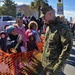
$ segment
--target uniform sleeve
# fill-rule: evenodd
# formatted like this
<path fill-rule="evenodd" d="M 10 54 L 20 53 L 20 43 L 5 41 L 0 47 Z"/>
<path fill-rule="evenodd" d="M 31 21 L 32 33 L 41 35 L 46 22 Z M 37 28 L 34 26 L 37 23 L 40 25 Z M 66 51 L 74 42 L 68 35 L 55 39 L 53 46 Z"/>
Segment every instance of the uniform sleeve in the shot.
<path fill-rule="evenodd" d="M 67 60 L 69 56 L 72 49 L 72 38 L 70 30 L 69 30 L 66 28 L 62 28 L 60 33 L 60 37 L 62 48 L 61 52 L 59 56 L 58 61 L 53 68 L 54 73 L 55 73 L 60 70 L 61 70 L 66 60 L 66 58 Z"/>
<path fill-rule="evenodd" d="M 70 53 L 70 52 L 72 49 L 72 36 L 70 30 L 66 28 L 62 28 L 61 31 L 60 38 L 62 46 L 62 50 L 60 55 L 59 56 L 59 60 L 63 61 L 64 60 L 65 60 L 69 57 Z"/>

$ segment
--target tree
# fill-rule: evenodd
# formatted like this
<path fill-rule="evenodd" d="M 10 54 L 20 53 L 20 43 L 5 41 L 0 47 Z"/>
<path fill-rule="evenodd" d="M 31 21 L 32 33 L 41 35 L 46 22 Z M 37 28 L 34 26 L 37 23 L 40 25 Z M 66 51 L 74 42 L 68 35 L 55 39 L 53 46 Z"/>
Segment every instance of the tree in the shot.
<path fill-rule="evenodd" d="M 1 9 L 0 14 L 3 15 L 9 15 L 15 17 L 16 15 L 16 6 L 15 2 L 14 2 L 11 0 L 5 0 L 3 1 L 4 3 L 0 8 Z"/>
<path fill-rule="evenodd" d="M 41 6 L 45 3 L 49 3 L 48 2 L 47 0 L 33 0 L 30 5 L 31 8 L 33 9 L 37 9 L 39 14 L 38 15 L 38 19 L 40 15 L 40 10 Z"/>

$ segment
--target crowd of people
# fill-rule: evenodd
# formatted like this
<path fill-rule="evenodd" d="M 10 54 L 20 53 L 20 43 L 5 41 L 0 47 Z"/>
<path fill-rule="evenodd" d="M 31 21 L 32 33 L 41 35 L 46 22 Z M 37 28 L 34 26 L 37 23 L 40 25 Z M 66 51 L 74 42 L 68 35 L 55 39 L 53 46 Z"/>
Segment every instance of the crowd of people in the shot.
<path fill-rule="evenodd" d="M 70 31 L 71 26 L 64 22 L 61 19 L 61 18 L 55 16 L 55 12 L 53 8 L 50 6 L 48 7 L 44 7 L 41 9 L 42 13 L 42 16 L 38 19 L 37 20 L 34 16 L 30 17 L 17 17 L 16 22 L 16 24 L 11 25 L 7 27 L 6 27 L 5 31 L 1 31 L 0 34 L 0 48 L 4 51 L 10 53 L 23 52 L 33 50 L 38 50 L 38 48 L 36 44 L 37 43 L 42 41 L 40 37 L 42 33 L 46 34 L 45 39 L 43 51 L 42 60 L 42 65 L 44 69 L 43 70 L 43 74 L 41 71 L 41 75 L 59 75 L 64 64 L 64 63 L 69 56 L 70 54 L 70 52 L 72 48 L 72 44 L 71 31 Z M 70 28 L 69 27 L 69 26 L 70 26 Z"/>
<path fill-rule="evenodd" d="M 27 17 L 23 17 L 23 18 L 19 16 L 18 18 L 17 16 L 16 22 L 17 23 L 6 27 L 5 30 L 6 31 L 1 31 L 0 34 L 0 46 L 1 50 L 6 51 L 4 52 L 12 53 L 13 51 L 13 49 L 17 51 L 17 52 L 21 52 L 33 50 L 38 50 L 38 48 L 36 44 L 36 43 L 41 42 L 41 38 L 40 37 L 43 25 L 42 23 L 43 23 L 42 19 L 39 18 L 37 21 L 36 19 L 33 15 L 30 19 L 29 21 Z"/>

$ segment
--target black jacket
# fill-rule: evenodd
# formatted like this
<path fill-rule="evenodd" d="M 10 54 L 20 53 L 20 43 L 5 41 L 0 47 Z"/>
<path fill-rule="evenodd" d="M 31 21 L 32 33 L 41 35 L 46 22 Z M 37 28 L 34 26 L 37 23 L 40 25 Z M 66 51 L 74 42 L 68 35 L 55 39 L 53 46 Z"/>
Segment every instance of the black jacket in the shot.
<path fill-rule="evenodd" d="M 1 50 L 4 50 L 2 51 L 7 52 L 6 42 L 6 38 L 0 38 L 0 44 Z"/>
<path fill-rule="evenodd" d="M 8 36 L 6 45 L 8 49 L 8 52 L 11 53 L 10 49 L 15 47 L 17 44 L 18 35 L 15 36 L 10 34 Z M 18 51 L 16 52 L 21 52 L 21 48 L 19 47 L 23 46 L 23 42 L 21 42 L 16 50 Z"/>

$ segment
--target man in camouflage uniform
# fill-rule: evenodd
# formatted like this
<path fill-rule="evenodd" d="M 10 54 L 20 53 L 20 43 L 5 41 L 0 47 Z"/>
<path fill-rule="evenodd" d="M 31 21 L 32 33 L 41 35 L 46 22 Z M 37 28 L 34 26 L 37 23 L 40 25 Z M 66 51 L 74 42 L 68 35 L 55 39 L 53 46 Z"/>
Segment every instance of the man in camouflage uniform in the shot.
<path fill-rule="evenodd" d="M 46 34 L 44 46 L 42 58 L 42 66 L 43 64 L 45 74 L 43 75 L 60 75 L 61 70 L 64 64 L 64 63 L 69 56 L 70 54 L 70 52 L 72 48 L 72 40 L 71 33 L 67 25 L 58 18 L 55 17 L 55 13 L 54 9 L 50 6 L 44 6 L 46 7 L 42 7 L 41 12 L 42 10 L 42 13 L 40 17 L 42 17 L 43 18 L 45 22 L 48 26 L 46 30 Z"/>

